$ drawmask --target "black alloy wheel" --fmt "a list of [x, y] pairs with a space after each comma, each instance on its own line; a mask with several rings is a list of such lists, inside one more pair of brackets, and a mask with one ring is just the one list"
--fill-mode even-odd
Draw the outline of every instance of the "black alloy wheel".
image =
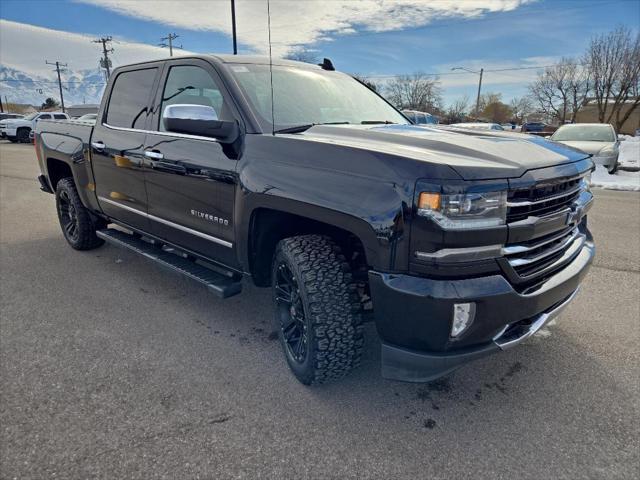
[[280, 330], [286, 349], [287, 356], [295, 362], [301, 364], [305, 362], [308, 352], [308, 327], [300, 292], [300, 288], [294, 274], [286, 263], [280, 262], [276, 270], [275, 298], [277, 313], [280, 323]]
[[77, 211], [69, 196], [69, 193], [65, 190], [61, 190], [59, 194], [58, 209], [60, 223], [66, 238], [72, 243], [76, 243], [78, 241], [79, 231], [79, 221]]

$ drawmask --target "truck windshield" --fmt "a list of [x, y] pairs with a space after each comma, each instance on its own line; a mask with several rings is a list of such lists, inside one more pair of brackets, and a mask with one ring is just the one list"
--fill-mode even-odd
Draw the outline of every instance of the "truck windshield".
[[[408, 124], [407, 120], [396, 110], [371, 90], [348, 75], [339, 72], [316, 69], [273, 65], [273, 108], [274, 130], [281, 130], [301, 125], [322, 124], [362, 124], [389, 123]], [[271, 88], [269, 65], [255, 64], [232, 64], [230, 69], [251, 105], [265, 127], [272, 129]]]

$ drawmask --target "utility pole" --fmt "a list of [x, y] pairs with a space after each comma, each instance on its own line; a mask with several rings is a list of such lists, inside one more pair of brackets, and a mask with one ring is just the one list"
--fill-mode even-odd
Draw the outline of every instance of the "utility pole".
[[[173, 43], [173, 39], [174, 40], [180, 37], [178, 35], [174, 33], [171, 33], [166, 37], [161, 38], [161, 39], [163, 43], [158, 44], [161, 47], [168, 47], [170, 51], [170, 55], [172, 58], [173, 54], [173, 48], [177, 48], [182, 49], [182, 45], [174, 47]], [[166, 41], [168, 42], [166, 44], [165, 41]]]
[[67, 67], [67, 64], [60, 64], [58, 60], [55, 63], [47, 61], [46, 62], [47, 65], [55, 65], [58, 79], [59, 88], [61, 103], [61, 105], [63, 113], [65, 112], [65, 108], [63, 96], [63, 90], [61, 80], [60, 69], [61, 65], [63, 67]]
[[107, 81], [110, 76], [110, 72], [111, 62], [107, 55], [114, 52], [114, 48], [107, 48], [107, 43], [111, 43], [113, 37], [109, 36], [108, 37], [104, 37], [95, 40], [91, 43], [101, 43], [103, 48], [103, 53], [104, 57], [100, 60], [100, 64], [102, 68], [106, 69], [107, 77]]
[[476, 107], [476, 116], [479, 117], [479, 108], [480, 104], [481, 90], [483, 74], [483, 68], [481, 68], [479, 74], [479, 80], [477, 96]]
[[0, 95], [0, 112], [4, 113], [4, 109], [2, 99]]
[[232, 23], [232, 27], [233, 49], [233, 54], [237, 56], [237, 43], [236, 26], [235, 5], [235, 0], [231, 0], [231, 7]]
[[466, 71], [470, 73], [479, 74], [479, 80], [477, 96], [475, 113], [478, 118], [480, 112], [479, 112], [481, 93], [482, 80], [483, 76], [484, 69], [482, 68], [478, 71], [471, 70], [464, 67], [454, 67], [450, 70], [461, 70]]

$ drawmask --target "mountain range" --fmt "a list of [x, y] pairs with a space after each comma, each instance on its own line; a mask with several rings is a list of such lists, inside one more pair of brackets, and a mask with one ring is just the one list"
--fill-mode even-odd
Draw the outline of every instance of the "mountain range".
[[[27, 73], [4, 65], [0, 65], [0, 94], [3, 102], [34, 105], [39, 107], [49, 96], [60, 102], [59, 88], [55, 71], [51, 77], [46, 77]], [[67, 68], [61, 72], [64, 102], [66, 106], [85, 103], [99, 103], [105, 86], [105, 76], [102, 70], [98, 68], [90, 70], [71, 70]]]

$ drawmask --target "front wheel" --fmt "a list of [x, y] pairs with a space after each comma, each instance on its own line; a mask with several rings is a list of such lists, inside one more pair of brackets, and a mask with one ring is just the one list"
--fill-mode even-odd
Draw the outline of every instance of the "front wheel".
[[607, 166], [608, 173], [612, 175], [617, 173], [619, 165], [618, 159], [616, 159], [613, 164], [608, 167]]
[[22, 128], [17, 130], [17, 141], [21, 143], [28, 143], [29, 141], [29, 136], [30, 130], [27, 128]]
[[305, 235], [282, 240], [277, 245], [272, 268], [272, 285], [276, 327], [279, 333], [279, 337], [288, 365], [298, 380], [305, 385], [324, 383], [344, 376], [359, 364], [363, 345], [363, 330], [359, 305], [349, 266], [337, 245], [327, 237], [316, 235]]
[[82, 203], [79, 196], [74, 182], [72, 178], [64, 178], [57, 182], [55, 197], [59, 221], [66, 240], [74, 249], [81, 250], [87, 250], [96, 248], [104, 244], [104, 240], [100, 239], [96, 234], [96, 226], [91, 217], [89, 212]]

